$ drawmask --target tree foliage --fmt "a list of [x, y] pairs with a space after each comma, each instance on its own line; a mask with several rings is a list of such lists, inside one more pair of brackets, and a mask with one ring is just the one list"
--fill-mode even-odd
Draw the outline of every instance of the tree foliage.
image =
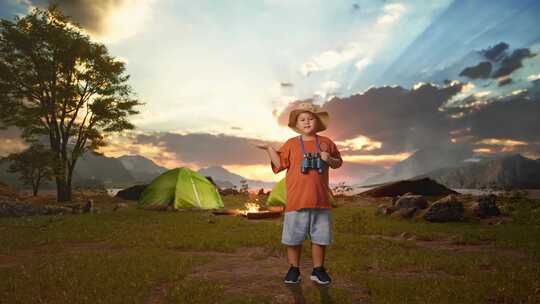
[[105, 145], [105, 134], [135, 128], [128, 120], [128, 116], [139, 113], [133, 107], [143, 104], [132, 97], [133, 93], [128, 83], [129, 76], [126, 72], [125, 63], [112, 57], [103, 44], [92, 42], [77, 24], [73, 23], [54, 5], [45, 10], [37, 8], [24, 17], [18, 17], [13, 21], [0, 19], [0, 121], [3, 126], [16, 126], [21, 129], [23, 138], [30, 142], [36, 142], [43, 138], [47, 139], [53, 154], [55, 175], [59, 201], [69, 200], [71, 196], [71, 179], [78, 158], [87, 151], [95, 151]]
[[34, 144], [27, 149], [19, 153], [12, 153], [2, 160], [9, 163], [7, 171], [11, 173], [18, 173], [20, 174], [19, 178], [24, 184], [32, 186], [34, 196], [37, 195], [41, 183], [47, 180], [51, 180], [54, 174], [51, 165], [53, 162], [53, 156], [50, 150], [45, 148], [42, 144]]

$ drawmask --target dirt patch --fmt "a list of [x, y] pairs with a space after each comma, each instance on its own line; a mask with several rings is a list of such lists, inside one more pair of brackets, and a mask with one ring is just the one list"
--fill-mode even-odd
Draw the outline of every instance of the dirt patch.
[[[354, 303], [369, 303], [369, 291], [352, 283], [337, 277], [329, 268], [329, 272], [333, 279], [333, 283], [328, 287], [321, 286], [308, 279], [312, 268], [311, 260], [304, 259], [300, 265], [302, 278], [301, 284], [283, 284], [283, 278], [287, 270], [286, 258], [269, 255], [268, 250], [258, 247], [240, 248], [233, 253], [224, 253], [209, 251], [193, 251], [173, 250], [179, 254], [212, 257], [212, 261], [198, 267], [184, 279], [198, 279], [216, 282], [224, 286], [225, 296], [238, 296], [247, 293], [251, 296], [262, 296], [266, 298], [271, 298], [273, 303], [303, 303], [304, 294], [309, 293], [320, 294], [321, 300], [330, 300], [330, 290], [334, 288], [347, 290], [351, 295]], [[160, 293], [156, 291], [145, 303], [166, 303], [166, 293]]]

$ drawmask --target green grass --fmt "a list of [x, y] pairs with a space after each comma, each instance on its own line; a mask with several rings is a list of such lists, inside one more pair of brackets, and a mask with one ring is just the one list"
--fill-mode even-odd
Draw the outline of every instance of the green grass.
[[[215, 217], [205, 211], [173, 212], [144, 211], [134, 208], [113, 212], [106, 206], [110, 202], [98, 202], [103, 212], [96, 214], [0, 218], [0, 255], [16, 257], [15, 262], [0, 267], [0, 303], [143, 303], [163, 284], [170, 284], [165, 297], [172, 303], [269, 303], [271, 299], [259, 294], [224, 297], [227, 287], [219, 282], [198, 279], [183, 280], [199, 265], [204, 265], [214, 258], [179, 253], [183, 251], [215, 251], [229, 253], [239, 248], [256, 246], [265, 248], [258, 260], [264, 260], [266, 256], [284, 252], [280, 244], [281, 224], [270, 221], [251, 221], [237, 217]], [[501, 209], [513, 218], [509, 224], [491, 226], [475, 221], [459, 223], [429, 223], [419, 220], [406, 220], [374, 216], [376, 206], [352, 207], [340, 202], [333, 212], [335, 243], [328, 249], [326, 266], [338, 279], [371, 290], [371, 303], [540, 303], [540, 202], [523, 199], [511, 199], [501, 202]], [[497, 246], [512, 248], [527, 256], [495, 254], [488, 252], [459, 252], [421, 247], [410, 241], [400, 241], [370, 238], [371, 235], [395, 236], [405, 232], [415, 234], [419, 240], [448, 240], [456, 244], [476, 244], [490, 239]], [[313, 289], [307, 290], [304, 295], [308, 303], [328, 298], [334, 303], [352, 303], [353, 290], [331, 287], [326, 294]], [[224, 200], [227, 207], [241, 207], [247, 198], [243, 196], [225, 196]], [[304, 246], [303, 258], [310, 259], [309, 246]]]

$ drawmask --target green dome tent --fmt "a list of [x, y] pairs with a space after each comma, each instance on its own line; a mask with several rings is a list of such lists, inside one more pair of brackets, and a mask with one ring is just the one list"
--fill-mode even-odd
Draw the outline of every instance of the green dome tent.
[[164, 172], [149, 184], [142, 193], [138, 201], [138, 207], [149, 207], [171, 206], [176, 209], [181, 208], [197, 208], [206, 209], [223, 208], [224, 206], [218, 191], [214, 185], [205, 177], [200, 174], [189, 169], [190, 168], [181, 167]]
[[[271, 192], [267, 200], [267, 205], [272, 206], [285, 206], [286, 204], [286, 178], [283, 178], [277, 183], [271, 191]], [[335, 201], [333, 196], [330, 190], [329, 189], [329, 193], [328, 193], [331, 205], [335, 205]]]

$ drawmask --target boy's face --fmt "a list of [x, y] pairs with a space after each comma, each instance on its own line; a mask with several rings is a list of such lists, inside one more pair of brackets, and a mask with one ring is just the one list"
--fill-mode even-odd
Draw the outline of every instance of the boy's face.
[[308, 135], [312, 135], [315, 134], [315, 129], [316, 131], [318, 121], [314, 114], [308, 112], [305, 112], [301, 113], [297, 116], [296, 127], [298, 129], [304, 134]]

